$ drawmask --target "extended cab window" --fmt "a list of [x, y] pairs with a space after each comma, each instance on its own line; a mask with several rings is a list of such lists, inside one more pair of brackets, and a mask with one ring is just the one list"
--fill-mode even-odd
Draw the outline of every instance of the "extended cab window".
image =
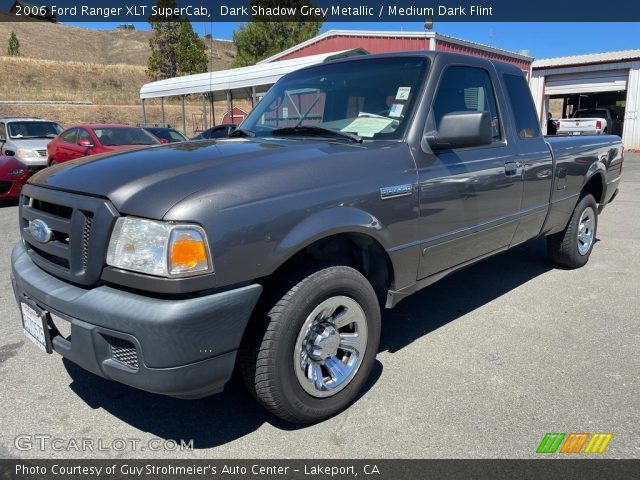
[[509, 74], [504, 74], [504, 80], [506, 88], [515, 120], [518, 136], [523, 139], [530, 138], [536, 138], [540, 136], [540, 129], [529, 87], [523, 77]]
[[453, 112], [487, 111], [491, 114], [493, 136], [494, 140], [501, 140], [500, 125], [493, 88], [488, 72], [480, 68], [461, 66], [454, 66], [447, 69], [440, 80], [439, 88], [433, 103], [433, 120], [437, 129], [443, 116]]

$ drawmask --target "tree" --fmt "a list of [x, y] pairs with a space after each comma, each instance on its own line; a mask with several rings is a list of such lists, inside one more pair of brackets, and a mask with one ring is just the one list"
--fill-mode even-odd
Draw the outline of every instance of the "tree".
[[292, 21], [270, 22], [264, 17], [253, 17], [252, 21], [243, 25], [234, 31], [233, 40], [237, 49], [237, 53], [232, 65], [236, 67], [252, 65], [261, 60], [311, 38], [318, 34], [322, 24], [321, 18], [315, 17], [303, 17], [300, 13], [300, 6], [309, 2], [305, 0], [252, 0], [251, 5], [272, 8], [276, 6], [285, 7], [297, 7], [298, 15], [285, 19]]
[[[149, 42], [152, 52], [147, 61], [147, 74], [154, 79], [164, 79], [182, 75], [205, 72], [207, 68], [207, 60], [204, 43], [194, 31], [188, 19], [176, 15], [168, 17], [153, 16], [148, 19], [154, 34]], [[157, 0], [156, 4], [159, 10], [175, 9], [177, 5], [176, 0]]]
[[[178, 42], [178, 35], [180, 24], [180, 18], [176, 16], [169, 17], [151, 16], [149, 22], [154, 33], [149, 42], [151, 49], [151, 54], [147, 62], [147, 72], [150, 77], [154, 79], [163, 79], [177, 76], [177, 69], [176, 46]], [[175, 0], [159, 0], [155, 3], [159, 9], [164, 8], [176, 8], [177, 4]]]
[[7, 54], [9, 56], [21, 56], [20, 51], [20, 44], [18, 39], [14, 31], [11, 31], [8, 41]]
[[186, 75], [206, 72], [208, 63], [207, 57], [205, 51], [205, 45], [203, 41], [194, 31], [190, 22], [185, 21], [181, 23], [178, 36], [178, 42], [176, 47], [177, 73], [180, 75]]

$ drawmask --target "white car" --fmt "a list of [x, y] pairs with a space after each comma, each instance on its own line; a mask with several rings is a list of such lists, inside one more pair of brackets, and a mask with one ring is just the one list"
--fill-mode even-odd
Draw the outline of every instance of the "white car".
[[31, 171], [46, 167], [47, 163], [47, 144], [62, 131], [62, 127], [55, 121], [31, 118], [0, 118], [0, 153], [9, 156], [13, 156], [27, 166]]

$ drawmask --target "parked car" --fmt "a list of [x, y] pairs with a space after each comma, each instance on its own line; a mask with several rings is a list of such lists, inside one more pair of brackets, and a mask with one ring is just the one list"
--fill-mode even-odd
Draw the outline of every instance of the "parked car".
[[144, 130], [145, 130], [155, 136], [163, 143], [172, 143], [188, 141], [189, 139], [183, 134], [179, 131], [175, 129], [170, 127], [154, 126], [143, 126]]
[[216, 126], [210, 128], [202, 132], [191, 138], [191, 140], [198, 140], [213, 139], [226, 138], [236, 129], [237, 125], [232, 123], [233, 124], [223, 124]]
[[559, 121], [558, 130], [558, 135], [604, 134], [611, 134], [621, 136], [622, 134], [624, 118], [624, 109], [621, 107], [600, 107], [592, 109], [581, 109], [576, 111], [573, 115], [571, 119], [563, 119]]
[[18, 198], [20, 194], [22, 187], [26, 182], [29, 177], [29, 170], [27, 166], [12, 156], [0, 156], [0, 200], [10, 198]]
[[53, 121], [33, 118], [2, 118], [0, 121], [0, 154], [4, 155], [13, 156], [33, 171], [43, 168], [47, 165], [47, 144], [57, 135], [62, 131], [62, 127], [57, 123]]
[[[43, 351], [56, 352], [97, 375], [152, 392], [184, 398], [197, 398], [220, 392], [231, 377], [237, 362], [248, 389], [265, 408], [289, 422], [308, 423], [328, 418], [350, 405], [367, 382], [378, 352], [381, 327], [380, 304], [390, 309], [403, 299], [452, 272], [539, 236], [546, 236], [551, 261], [568, 269], [585, 266], [596, 242], [599, 212], [617, 195], [623, 164], [623, 150], [619, 136], [543, 138], [527, 81], [520, 68], [507, 63], [437, 51], [365, 55], [330, 61], [295, 71], [281, 78], [233, 133], [234, 140], [178, 144], [111, 155], [41, 171], [25, 185], [19, 214], [22, 238], [12, 252], [12, 281], [27, 336]], [[71, 338], [60, 335], [56, 322], [71, 322]]]
[[49, 166], [90, 155], [145, 146], [157, 145], [161, 143], [159, 139], [142, 128], [125, 125], [109, 124], [82, 124], [70, 128], [64, 131], [47, 145]]

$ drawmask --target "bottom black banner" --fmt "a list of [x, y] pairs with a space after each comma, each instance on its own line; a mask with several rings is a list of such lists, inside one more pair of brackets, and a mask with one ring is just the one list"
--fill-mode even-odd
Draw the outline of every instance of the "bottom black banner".
[[94, 460], [26, 460], [8, 459], [0, 460], [0, 478], [23, 480], [128, 479], [200, 479], [214, 478], [222, 480], [233, 479], [283, 479], [306, 480], [367, 478], [384, 480], [443, 479], [451, 480], [462, 479], [608, 479], [622, 480], [639, 478], [640, 460], [549, 459], [535, 460], [303, 460]]

